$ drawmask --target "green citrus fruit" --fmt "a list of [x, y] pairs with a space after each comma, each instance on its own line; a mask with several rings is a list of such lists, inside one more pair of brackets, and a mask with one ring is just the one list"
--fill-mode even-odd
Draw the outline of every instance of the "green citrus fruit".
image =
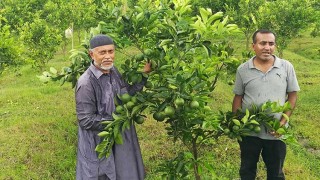
[[145, 85], [146, 88], [152, 88], [153, 87], [153, 83], [149, 81], [147, 81]]
[[257, 125], [254, 129], [255, 134], [256, 133], [259, 133], [261, 130], [262, 129], [258, 126]]
[[251, 123], [248, 127], [248, 129], [253, 130], [254, 128], [254, 127]]
[[194, 100], [190, 103], [190, 107], [193, 109], [195, 109], [199, 108], [199, 104], [198, 101]]
[[231, 128], [235, 131], [237, 131], [241, 128], [239, 126], [235, 125]]
[[185, 102], [183, 98], [177, 98], [174, 103], [178, 106], [183, 106]]
[[144, 117], [142, 116], [138, 116], [134, 118], [134, 121], [138, 124], [142, 124], [144, 121]]
[[131, 76], [130, 79], [133, 84], [139, 83], [142, 79], [142, 75], [140, 74], [135, 74]]
[[207, 111], [211, 111], [211, 107], [209, 106], [204, 106], [204, 110]]
[[148, 56], [152, 55], [153, 51], [150, 49], [146, 49], [144, 52], [144, 54]]
[[165, 114], [162, 112], [157, 112], [153, 114], [153, 118], [158, 121], [163, 121], [165, 118]]
[[135, 105], [134, 102], [130, 101], [126, 103], [126, 105], [127, 109], [131, 110]]
[[75, 77], [71, 74], [67, 75], [66, 81], [68, 82], [72, 82], [74, 78]]
[[274, 121], [271, 121], [267, 122], [272, 128], [274, 124]]
[[169, 106], [167, 106], [164, 110], [165, 115], [168, 116], [173, 116], [175, 113], [175, 109], [173, 107]]
[[127, 93], [126, 93], [122, 95], [121, 94], [120, 98], [123, 103], [126, 103], [130, 101], [131, 100], [131, 96]]
[[136, 96], [133, 96], [130, 101], [132, 101], [135, 105], [138, 101], [138, 100]]
[[224, 133], [227, 134], [231, 133], [230, 132], [230, 131], [227, 127], [225, 130], [224, 128]]
[[137, 54], [135, 57], [137, 61], [141, 61], [144, 60], [144, 54], [140, 53], [142, 54]]
[[123, 106], [119, 105], [120, 106], [117, 106], [115, 111], [117, 112], [115, 113], [119, 113], [119, 114], [123, 112], [124, 109]]

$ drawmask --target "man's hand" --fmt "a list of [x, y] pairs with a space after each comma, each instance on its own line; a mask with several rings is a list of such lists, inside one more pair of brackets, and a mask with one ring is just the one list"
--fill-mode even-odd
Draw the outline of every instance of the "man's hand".
[[287, 120], [283, 118], [283, 119], [280, 120], [280, 127], [282, 127], [286, 125], [287, 121]]
[[[281, 134], [280, 134], [275, 131], [270, 131], [269, 133], [275, 137], [277, 138], [281, 137]], [[285, 120], [284, 118], [280, 120], [280, 127], [285, 127], [287, 120], [286, 122], [286, 118]]]
[[152, 71], [151, 66], [151, 62], [147, 62], [144, 67], [143, 70], [144, 73], [148, 73]]
[[282, 135], [280, 134], [275, 131], [270, 131], [269, 133], [273, 136], [277, 138], [278, 138]]

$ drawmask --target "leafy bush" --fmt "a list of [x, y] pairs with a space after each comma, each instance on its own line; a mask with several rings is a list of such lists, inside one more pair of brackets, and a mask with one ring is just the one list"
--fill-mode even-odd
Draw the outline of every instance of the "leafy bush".
[[0, 17], [0, 40], [1, 38], [0, 45], [0, 74], [1, 74], [6, 66], [11, 65], [15, 65], [23, 63], [23, 60], [22, 62], [20, 54], [21, 52], [21, 48], [20, 44], [21, 44], [18, 40], [14, 38], [10, 32], [10, 27], [7, 25], [2, 25], [6, 23], [6, 19]]
[[44, 19], [35, 19], [34, 22], [27, 22], [21, 29], [21, 39], [24, 43], [26, 47], [28, 56], [32, 64], [41, 69], [44, 68], [48, 61], [53, 58], [59, 46], [62, 41], [62, 36], [58, 29], [48, 25]]

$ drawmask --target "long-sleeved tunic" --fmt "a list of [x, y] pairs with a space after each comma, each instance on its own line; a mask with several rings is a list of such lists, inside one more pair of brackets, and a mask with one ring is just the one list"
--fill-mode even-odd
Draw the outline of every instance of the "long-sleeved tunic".
[[142, 89], [146, 79], [144, 79], [141, 83], [131, 86], [124, 82], [120, 74], [117, 69], [113, 67], [108, 74], [104, 74], [92, 64], [91, 64], [89, 68], [82, 74], [77, 83], [75, 91], [77, 117], [79, 122], [78, 131], [78, 146], [77, 155], [76, 178], [78, 180], [97, 180], [99, 176], [107, 175], [110, 180], [140, 180], [144, 179], [145, 173], [140, 148], [138, 142], [136, 131], [133, 124], [130, 129], [124, 131], [123, 136], [123, 145], [115, 144], [109, 157], [100, 159], [98, 159], [98, 154], [95, 150], [96, 146], [102, 141], [97, 134], [103, 130], [103, 126], [101, 125], [101, 121], [112, 120], [112, 114], [115, 109], [114, 98], [117, 94], [122, 94], [126, 93], [133, 94]]

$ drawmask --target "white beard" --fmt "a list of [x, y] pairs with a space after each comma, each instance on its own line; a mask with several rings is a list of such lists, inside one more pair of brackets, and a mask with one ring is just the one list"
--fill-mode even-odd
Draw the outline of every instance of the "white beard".
[[100, 69], [108, 71], [109, 70], [113, 67], [113, 63], [109, 66], [107, 67], [100, 65], [102, 64], [97, 64], [94, 60], [94, 65], [100, 68]]

